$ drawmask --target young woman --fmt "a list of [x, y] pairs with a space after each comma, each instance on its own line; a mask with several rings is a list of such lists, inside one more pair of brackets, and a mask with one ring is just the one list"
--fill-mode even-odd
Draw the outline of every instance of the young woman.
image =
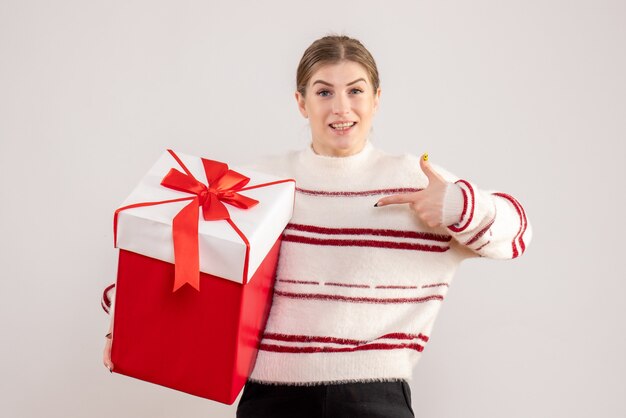
[[[301, 114], [310, 121], [311, 143], [306, 149], [264, 159], [253, 168], [297, 180], [294, 214], [283, 235], [272, 305], [256, 362], [238, 405], [237, 417], [413, 417], [408, 381], [429, 339], [435, 319], [460, 261], [470, 257], [515, 258], [523, 253], [531, 238], [531, 227], [519, 202], [508, 194], [480, 190], [468, 180], [461, 179], [430, 163], [425, 153], [419, 158], [410, 154], [395, 156], [376, 149], [368, 137], [381, 92], [377, 68], [373, 57], [358, 40], [342, 36], [328, 36], [311, 43], [299, 63], [295, 96]], [[104, 362], [110, 368], [110, 343], [106, 344]]]

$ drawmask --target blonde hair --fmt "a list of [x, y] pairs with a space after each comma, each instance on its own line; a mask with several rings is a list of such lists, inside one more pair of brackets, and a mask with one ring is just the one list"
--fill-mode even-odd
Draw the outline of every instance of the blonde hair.
[[356, 39], [343, 35], [327, 35], [313, 42], [305, 51], [301, 59], [297, 69], [296, 80], [296, 88], [304, 97], [306, 93], [306, 87], [312, 76], [321, 66], [328, 64], [336, 64], [342, 61], [351, 61], [362, 65], [367, 72], [375, 94], [380, 84], [378, 70], [374, 58], [361, 42]]

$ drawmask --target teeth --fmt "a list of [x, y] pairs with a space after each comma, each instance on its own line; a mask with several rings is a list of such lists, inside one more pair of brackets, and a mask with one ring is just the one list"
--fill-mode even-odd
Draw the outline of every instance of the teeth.
[[354, 122], [344, 122], [346, 123], [331, 124], [332, 127], [336, 129], [343, 129], [348, 128], [354, 125], [356, 123]]

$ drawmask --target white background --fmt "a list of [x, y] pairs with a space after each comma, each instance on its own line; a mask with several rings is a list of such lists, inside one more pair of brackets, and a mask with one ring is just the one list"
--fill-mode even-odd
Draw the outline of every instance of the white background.
[[373, 144], [391, 153], [428, 151], [432, 161], [484, 188], [506, 191], [523, 202], [535, 233], [527, 254], [514, 261], [471, 260], [460, 268], [411, 383], [416, 416], [432, 418], [475, 417], [624, 417], [626, 385], [623, 243], [626, 118], [626, 3], [617, 0], [317, 1], [62, 1], [0, 0], [0, 296], [0, 415], [7, 417], [234, 417], [235, 408], [110, 373], [100, 360], [109, 318], [100, 307], [101, 290], [115, 278], [117, 252], [112, 245], [112, 213], [166, 147], [235, 164], [252, 161], [260, 155], [302, 148], [309, 142], [309, 130], [293, 99], [296, 66], [305, 48], [317, 38], [334, 31], [360, 38], [378, 61], [382, 84], [381, 106], [374, 123]]

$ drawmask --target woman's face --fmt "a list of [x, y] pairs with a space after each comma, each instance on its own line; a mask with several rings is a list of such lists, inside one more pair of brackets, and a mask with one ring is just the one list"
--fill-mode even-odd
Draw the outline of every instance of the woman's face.
[[380, 94], [380, 88], [375, 92], [365, 68], [361, 65], [352, 61], [343, 61], [336, 64], [330, 64], [322, 66], [313, 74], [306, 87], [306, 97], [301, 96], [300, 92], [296, 92], [296, 97], [300, 111], [304, 117], [309, 119], [311, 128], [313, 148], [317, 154], [339, 157], [349, 156], [358, 152], [362, 149], [369, 134], [374, 114], [378, 106]]

